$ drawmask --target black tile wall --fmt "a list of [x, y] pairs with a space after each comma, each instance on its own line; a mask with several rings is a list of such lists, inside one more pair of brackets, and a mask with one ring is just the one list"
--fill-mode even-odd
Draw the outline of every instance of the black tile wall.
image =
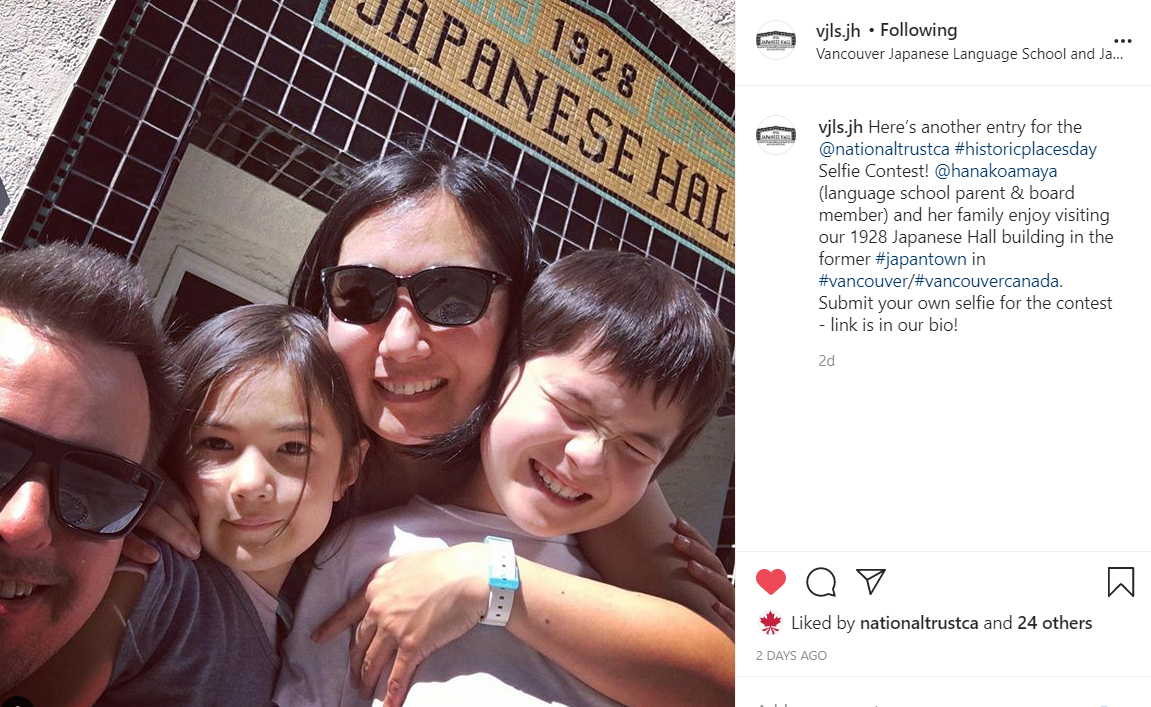
[[165, 92], [190, 104], [195, 101], [204, 79], [203, 73], [197, 71], [189, 65], [177, 60], [170, 60], [167, 65], [158, 87]]
[[159, 50], [166, 52], [171, 49], [175, 42], [181, 28], [181, 22], [174, 19], [154, 5], [146, 8], [142, 18], [136, 31], [136, 35], [144, 39]]
[[198, 2], [192, 12], [188, 22], [190, 26], [214, 41], [218, 42], [223, 39], [230, 19], [229, 14], [218, 6], [210, 2]]
[[119, 163], [120, 154], [114, 149], [94, 139], [89, 139], [84, 141], [83, 145], [80, 149], [74, 164], [74, 170], [87, 176], [102, 184], [108, 183], [114, 175]]
[[94, 91], [103, 75], [108, 62], [114, 50], [114, 44], [102, 38], [98, 38], [93, 46], [88, 60], [82, 70], [77, 82], [78, 86], [89, 91]]
[[175, 18], [184, 19], [194, 0], [153, 0], [152, 5], [163, 10], [171, 16]]
[[94, 229], [89, 242], [92, 244], [119, 255], [127, 257], [130, 252], [132, 242], [114, 235], [103, 229], [98, 227]]
[[224, 10], [230, 15], [234, 14], [236, 9], [239, 4], [239, 0], [209, 0]]
[[49, 138], [39, 161], [28, 183], [28, 188], [42, 194], [47, 190], [52, 180], [60, 170], [60, 162], [63, 158], [67, 147], [67, 142], [54, 136]]
[[[144, 245], [184, 147], [191, 142], [323, 210], [331, 207], [346, 168], [377, 157], [398, 143], [433, 144], [476, 152], [509, 170], [533, 219], [549, 260], [564, 252], [588, 247], [634, 250], [668, 262], [694, 281], [734, 336], [734, 272], [645, 222], [559, 170], [363, 55], [359, 50], [312, 26], [320, 0], [114, 0], [107, 20], [23, 194], [17, 201], [2, 241], [8, 247], [55, 238], [90, 239], [135, 259]], [[587, 0], [591, 10], [627, 29], [638, 41], [727, 117], [734, 111], [733, 73], [646, 0]]]
[[266, 32], [262, 31], [242, 20], [234, 19], [225, 37], [224, 44], [230, 50], [250, 61], [255, 61], [259, 54]]
[[138, 117], [122, 110], [110, 102], [105, 102], [98, 110], [90, 130], [90, 135], [99, 139], [119, 151], [126, 149], [139, 121]]
[[60, 208], [53, 210], [47, 219], [43, 231], [51, 240], [64, 240], [77, 243], [84, 243], [90, 228], [90, 224]]
[[212, 78], [228, 88], [238, 93], [243, 93], [247, 87], [248, 80], [255, 69], [252, 62], [228, 49], [224, 49], [218, 52], [212, 72]]
[[140, 227], [147, 213], [147, 209], [143, 206], [117, 194], [113, 193], [108, 196], [108, 200], [97, 223], [105, 229], [127, 239], [131, 239]]
[[338, 150], [342, 150], [352, 129], [352, 121], [331, 108], [324, 108], [316, 127], [316, 136]]
[[73, 214], [84, 218], [93, 219], [98, 211], [104, 196], [104, 190], [100, 189], [99, 183], [85, 178], [77, 172], [73, 172], [64, 180], [56, 202], [59, 207], [67, 210]]
[[151, 197], [156, 191], [161, 181], [162, 173], [147, 166], [137, 160], [125, 159], [113, 187], [118, 192], [124, 194], [142, 203], [148, 203]]
[[371, 61], [356, 51], [344, 51], [337, 67], [337, 72], [347, 80], [358, 86], [364, 86], [370, 77], [373, 65]]
[[312, 31], [305, 48], [305, 53], [330, 69], [335, 68], [343, 45], [336, 39], [321, 31]]
[[288, 88], [288, 84], [261, 69], [257, 69], [249, 86], [248, 93], [248, 98], [257, 104], [271, 111], [277, 111], [284, 99]]
[[275, 17], [277, 3], [272, 0], [241, 0], [237, 10], [237, 15], [243, 18], [254, 26], [266, 31], [271, 25]]
[[303, 48], [308, 36], [310, 28], [309, 20], [291, 12], [280, 11], [272, 27], [272, 35], [286, 44], [298, 50]]
[[122, 108], [130, 114], [140, 115], [147, 103], [151, 90], [148, 84], [125, 71], [120, 71], [113, 79], [106, 95], [106, 102]]
[[174, 154], [176, 145], [176, 139], [147, 124], [139, 125], [137, 133], [129, 152], [135, 158], [159, 170], [165, 170], [169, 161]]
[[72, 123], [77, 123], [81, 120], [86, 109], [92, 98], [92, 91], [83, 89], [77, 87], [70, 96], [61, 114], [60, 120]]
[[128, 25], [130, 16], [135, 9], [135, 3], [118, 1], [113, 3], [101, 32], [100, 38], [112, 43], [116, 43], [123, 33], [124, 28]]
[[181, 135], [192, 111], [191, 106], [160, 91], [156, 91], [153, 95], [151, 103], [145, 115], [146, 122], [173, 136]]
[[165, 56], [162, 51], [142, 41], [131, 41], [120, 68], [147, 83], [152, 84], [159, 78]]
[[338, 111], [347, 117], [353, 118], [357, 116], [360, 105], [364, 97], [364, 90], [340, 77], [336, 76], [332, 78], [325, 101], [328, 106]]

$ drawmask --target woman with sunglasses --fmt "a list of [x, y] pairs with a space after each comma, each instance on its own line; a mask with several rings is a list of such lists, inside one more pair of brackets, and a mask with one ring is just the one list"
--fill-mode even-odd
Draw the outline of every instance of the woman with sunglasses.
[[[415, 494], [435, 499], [470, 472], [475, 435], [515, 346], [520, 305], [539, 268], [538, 246], [516, 197], [502, 172], [474, 157], [423, 151], [397, 153], [361, 169], [319, 226], [293, 282], [291, 301], [327, 321], [329, 338], [349, 376], [359, 410], [374, 438], [357, 486], [360, 513], [404, 504]], [[581, 547], [608, 585], [552, 571], [542, 573], [553, 587], [557, 617], [574, 604], [569, 615], [594, 616], [596, 621], [567, 621], [543, 633], [548, 644], [533, 646], [546, 655], [564, 654], [564, 668], [578, 677], [590, 671], [617, 670], [604, 646], [618, 637], [620, 655], [669, 656], [668, 666], [692, 650], [694, 632], [716, 630], [683, 607], [708, 615], [716, 625], [727, 626], [715, 611], [730, 611], [730, 584], [714, 568], [719, 562], [687, 525], [678, 525], [655, 484], [637, 508], [616, 524], [580, 536]], [[315, 633], [323, 640], [354, 624], [353, 662], [367, 688], [375, 685], [394, 650], [399, 649], [389, 683], [387, 705], [396, 704], [421, 657], [477, 623], [479, 617], [457, 617], [445, 608], [463, 584], [459, 558], [454, 548], [404, 557], [375, 573], [362, 598], [355, 598]], [[640, 703], [658, 696], [665, 705], [675, 702], [666, 685], [649, 671], [637, 671], [620, 690]], [[186, 528], [173, 532], [171, 518], [150, 525], [183, 547], [194, 543]], [[692, 559], [690, 575], [670, 549], [671, 542]], [[717, 589], [720, 602], [694, 576], [706, 576]], [[636, 616], [657, 631], [636, 631]], [[634, 592], [669, 598], [682, 606]]]

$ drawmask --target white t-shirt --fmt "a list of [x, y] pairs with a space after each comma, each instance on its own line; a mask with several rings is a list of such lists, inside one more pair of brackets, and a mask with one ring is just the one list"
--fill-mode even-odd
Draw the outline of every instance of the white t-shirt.
[[[583, 577], [598, 579], [572, 536], [538, 538], [525, 534], [504, 516], [473, 511], [453, 506], [438, 506], [418, 496], [403, 507], [356, 519], [332, 537], [332, 547], [319, 550], [319, 566], [312, 571], [297, 608], [293, 628], [283, 646], [283, 662], [273, 699], [279, 707], [370, 705], [373, 701], [361, 699], [348, 678], [351, 628], [324, 644], [316, 644], [308, 638], [315, 628], [362, 588], [370, 575], [384, 563], [412, 551], [439, 549], [493, 535], [513, 540], [518, 557]], [[621, 707], [618, 703], [595, 691], [501, 627], [478, 625], [460, 638], [437, 650], [416, 670], [405, 707], [437, 707], [462, 704], [507, 707]], [[380, 686], [384, 686], [391, 665], [385, 667]]]

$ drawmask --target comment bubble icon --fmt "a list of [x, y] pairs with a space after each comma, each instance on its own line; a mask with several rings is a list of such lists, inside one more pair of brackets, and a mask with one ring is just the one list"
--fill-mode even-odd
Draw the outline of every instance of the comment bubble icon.
[[809, 592], [813, 595], [819, 597], [831, 596], [836, 597], [835, 593], [836, 579], [834, 574], [828, 569], [824, 567], [817, 567], [808, 574], [806, 582]]

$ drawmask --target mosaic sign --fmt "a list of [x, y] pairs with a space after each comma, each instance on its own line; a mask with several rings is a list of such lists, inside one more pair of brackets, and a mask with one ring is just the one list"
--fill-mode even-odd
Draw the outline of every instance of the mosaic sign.
[[423, 87], [465, 109], [522, 144], [532, 148], [661, 227], [689, 240], [728, 264], [734, 263], [734, 140], [732, 123], [606, 16], [581, 2], [558, 0], [330, 0], [319, 7], [317, 24], [391, 66]]

